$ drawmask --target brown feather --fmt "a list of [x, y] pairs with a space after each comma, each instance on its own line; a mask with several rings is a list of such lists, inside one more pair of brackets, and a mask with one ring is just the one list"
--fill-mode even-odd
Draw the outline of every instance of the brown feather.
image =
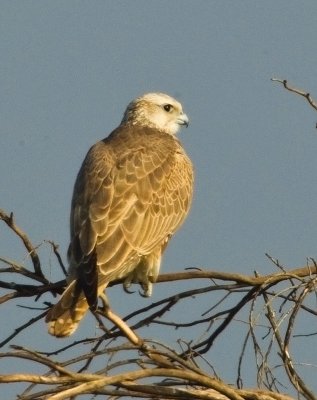
[[[142, 286], [146, 295], [150, 295], [152, 282], [156, 280], [159, 271], [161, 256], [168, 241], [186, 217], [191, 203], [193, 183], [193, 172], [191, 163], [178, 140], [171, 134], [157, 127], [151, 120], [153, 113], [158, 112], [152, 102], [167, 95], [145, 96], [143, 100], [135, 105], [129, 105], [122, 124], [105, 139], [95, 144], [89, 151], [78, 174], [73, 194], [70, 223], [71, 229], [71, 241], [69, 249], [70, 277], [71, 282], [60, 300], [48, 314], [47, 319], [50, 323], [49, 332], [56, 336], [67, 336], [75, 330], [80, 320], [88, 309], [88, 303], [91, 308], [97, 307], [97, 297], [112, 280], [125, 277], [127, 284], [138, 281]], [[177, 114], [165, 117], [171, 119], [171, 123], [182, 114], [180, 107]], [[181, 106], [175, 101], [175, 109]], [[150, 109], [143, 110], [148, 104]], [[157, 118], [153, 114], [153, 122]], [[148, 119], [145, 112], [149, 113]]]

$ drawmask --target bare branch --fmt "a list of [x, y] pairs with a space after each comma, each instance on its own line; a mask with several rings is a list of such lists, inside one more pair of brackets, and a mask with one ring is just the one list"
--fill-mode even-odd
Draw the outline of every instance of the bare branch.
[[289, 85], [287, 80], [283, 80], [276, 78], [271, 78], [271, 81], [281, 83], [284, 87], [286, 89], [289, 91], [299, 95], [305, 98], [312, 107], [316, 110], [317, 110], [317, 102], [313, 99], [309, 93], [300, 89], [298, 89]]
[[17, 226], [14, 221], [13, 212], [9, 215], [4, 212], [4, 211], [0, 209], [0, 219], [4, 221], [11, 230], [21, 239], [31, 258], [36, 275], [40, 278], [44, 279], [44, 283], [48, 283], [44, 277], [41, 268], [40, 260], [34, 246], [32, 244], [30, 240], [23, 230]]
[[[42, 370], [42, 374], [18, 373], [0, 376], [0, 383], [29, 383], [28, 387], [19, 395], [20, 400], [64, 399], [88, 393], [94, 396], [121, 396], [163, 400], [167, 399], [272, 400], [289, 400], [288, 396], [277, 393], [284, 388], [275, 371], [285, 369], [284, 375], [303, 398], [312, 400], [314, 395], [296, 369], [300, 365], [293, 362], [289, 351], [294, 335], [294, 327], [303, 311], [308, 318], [315, 318], [316, 312], [311, 304], [310, 295], [314, 295], [317, 279], [317, 265], [314, 260], [302, 267], [290, 269], [280, 264], [277, 259], [266, 255], [278, 271], [262, 276], [256, 273], [251, 275], [210, 270], [196, 267], [180, 272], [159, 275], [157, 283], [178, 282], [172, 295], [135, 310], [122, 318], [105, 302], [94, 314], [101, 332], [98, 336], [80, 339], [50, 352], [31, 350], [18, 346], [12, 346], [10, 350], [0, 353], [0, 360], [11, 358], [33, 364]], [[0, 345], [2, 349], [22, 332], [26, 333], [31, 326], [42, 319], [51, 305], [47, 300], [40, 302], [41, 296], [48, 292], [54, 296], [61, 293], [66, 284], [65, 279], [52, 283], [43, 275], [39, 275], [33, 263], [34, 271], [1, 255], [0, 261], [4, 265], [0, 269], [0, 288], [9, 291], [0, 297], [0, 306], [11, 301], [14, 307], [19, 306], [14, 299], [28, 299], [28, 303], [19, 305], [34, 313], [26, 322], [13, 325], [11, 334], [1, 340]], [[209, 360], [210, 352], [226, 334], [237, 322], [249, 328], [241, 339], [241, 351], [237, 358], [237, 387], [231, 386], [221, 381], [216, 366]], [[251, 345], [254, 354], [258, 388], [251, 390], [243, 390], [243, 378], [242, 363], [250, 363], [249, 349]], [[164, 334], [172, 333], [177, 337], [165, 345], [157, 338], [149, 340], [145, 333], [158, 324], [164, 326]], [[197, 307], [201, 307], [198, 314], [191, 311], [179, 314], [177, 310], [189, 301]], [[55, 243], [49, 242], [64, 276], [66, 271]], [[21, 233], [11, 218], [7, 215], [8, 226], [21, 240]], [[189, 290], [185, 283], [189, 281], [198, 281], [201, 285]], [[102, 366], [95, 370], [98, 360], [102, 360]], [[123, 283], [118, 280], [109, 286]], [[26, 284], [25, 277], [33, 282]], [[30, 243], [26, 249], [30, 253]], [[206, 370], [201, 367], [202, 362]]]

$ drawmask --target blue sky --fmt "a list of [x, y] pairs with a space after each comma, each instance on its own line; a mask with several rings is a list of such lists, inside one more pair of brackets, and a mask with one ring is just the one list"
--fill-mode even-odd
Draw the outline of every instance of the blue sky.
[[[180, 133], [180, 138], [195, 166], [196, 181], [193, 208], [186, 223], [170, 244], [163, 262], [163, 271], [178, 271], [190, 266], [252, 274], [255, 269], [264, 275], [275, 270], [265, 256], [266, 251], [287, 267], [305, 266], [307, 257], [317, 257], [317, 193], [315, 160], [317, 148], [316, 114], [303, 99], [287, 92], [279, 85], [270, 81], [272, 77], [283, 78], [317, 96], [316, 68], [317, 60], [316, 30], [317, 22], [317, 1], [202, 1], [198, 0], [150, 1], [145, 0], [119, 1], [33, 1], [3, 0], [1, 4], [0, 45], [0, 102], [1, 106], [0, 143], [0, 207], [15, 214], [18, 223], [37, 245], [47, 238], [59, 243], [61, 253], [65, 255], [68, 243], [68, 220], [73, 183], [81, 163], [89, 147], [117, 126], [129, 101], [140, 94], [151, 91], [165, 92], [179, 99], [191, 121], [190, 127]], [[27, 263], [25, 252], [3, 224], [0, 228], [0, 255]], [[62, 276], [48, 247], [43, 245], [40, 250], [46, 270], [54, 280]], [[47, 340], [53, 347], [53, 339], [44, 337], [45, 328], [43, 322], [34, 327], [34, 348], [40, 337], [44, 347]], [[112, 301], [123, 314], [127, 313], [119, 290]], [[159, 299], [167, 293], [162, 284], [154, 288], [154, 299]], [[144, 305], [146, 300], [133, 297], [134, 305]], [[12, 310], [7, 306], [0, 314]], [[29, 318], [23, 310], [21, 318]]]

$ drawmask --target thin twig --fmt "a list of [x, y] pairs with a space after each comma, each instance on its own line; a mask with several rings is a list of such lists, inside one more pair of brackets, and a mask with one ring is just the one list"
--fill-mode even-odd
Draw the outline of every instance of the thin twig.
[[309, 93], [303, 90], [299, 89], [296, 88], [289, 85], [287, 80], [284, 79], [284, 80], [276, 78], [271, 78], [271, 81], [281, 83], [284, 87], [286, 89], [289, 91], [299, 95], [305, 98], [312, 107], [316, 110], [317, 110], [317, 102], [313, 99]]
[[12, 212], [9, 216], [3, 211], [5, 210], [0, 209], [0, 219], [4, 221], [10, 229], [12, 229], [16, 234], [22, 241], [30, 256], [32, 261], [35, 273], [41, 278], [45, 279], [46, 283], [48, 283], [45, 278], [42, 272], [41, 267], [40, 260], [34, 246], [32, 244], [30, 240], [24, 231], [15, 224], [14, 219], [13, 213]]

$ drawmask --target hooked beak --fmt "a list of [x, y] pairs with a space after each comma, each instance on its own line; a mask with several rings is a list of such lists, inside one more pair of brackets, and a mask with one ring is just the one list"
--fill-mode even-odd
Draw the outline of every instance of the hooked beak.
[[185, 125], [185, 127], [188, 127], [189, 125], [189, 120], [186, 114], [182, 113], [179, 117], [177, 121], [178, 124], [181, 125]]

